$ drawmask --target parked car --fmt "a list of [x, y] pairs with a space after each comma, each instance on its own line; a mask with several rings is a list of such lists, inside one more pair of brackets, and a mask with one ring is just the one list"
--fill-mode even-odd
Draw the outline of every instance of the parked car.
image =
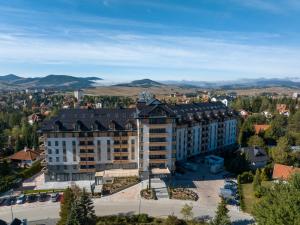
[[7, 206], [13, 205], [17, 203], [16, 202], [17, 198], [14, 196], [12, 196], [8, 198], [7, 199], [5, 203]]
[[59, 193], [52, 193], [51, 196], [51, 201], [53, 202], [57, 202], [59, 198]]
[[30, 202], [35, 202], [37, 199], [37, 195], [33, 194], [29, 195], [27, 198], [27, 202], [32, 203]]
[[21, 204], [25, 203], [26, 199], [26, 196], [23, 194], [19, 196], [16, 201], [17, 204]]
[[0, 201], [0, 205], [4, 205], [7, 200], [7, 198], [1, 198]]
[[225, 185], [230, 185], [237, 186], [237, 183], [231, 179], [225, 179], [224, 184]]
[[233, 199], [235, 194], [234, 191], [230, 190], [231, 189], [220, 188], [219, 196], [224, 198], [225, 199]]
[[38, 201], [41, 202], [46, 201], [46, 200], [48, 196], [46, 193], [41, 193], [38, 197]]

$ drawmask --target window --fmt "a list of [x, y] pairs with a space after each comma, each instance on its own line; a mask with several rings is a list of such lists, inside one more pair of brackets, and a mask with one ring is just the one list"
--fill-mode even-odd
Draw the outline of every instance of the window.
[[73, 170], [77, 170], [77, 165], [73, 165]]
[[59, 162], [59, 157], [56, 157], [56, 162]]
[[59, 149], [56, 149], [56, 154], [59, 154]]
[[67, 157], [65, 155], [63, 158], [64, 162], [67, 162]]
[[58, 141], [55, 141], [55, 146], [58, 146]]
[[52, 157], [49, 157], [49, 162], [52, 162]]
[[76, 146], [76, 141], [72, 141], [72, 145], [75, 146]]
[[66, 146], [66, 142], [64, 141], [62, 141], [62, 145], [65, 146]]
[[107, 140], [107, 160], [111, 160], [111, 151], [110, 144], [110, 140]]
[[97, 149], [98, 157], [98, 161], [101, 161], [101, 142], [99, 139], [97, 142]]
[[51, 146], [51, 141], [48, 141], [48, 146]]
[[73, 161], [76, 162], [77, 161], [76, 152], [76, 148], [77, 147], [73, 146]]
[[52, 154], [52, 150], [50, 149], [48, 149], [48, 154]]
[[64, 170], [67, 170], [67, 166], [65, 164], [64, 166]]

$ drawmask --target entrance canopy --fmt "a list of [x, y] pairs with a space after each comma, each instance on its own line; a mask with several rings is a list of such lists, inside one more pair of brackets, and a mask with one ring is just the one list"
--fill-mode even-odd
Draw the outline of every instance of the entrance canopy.
[[167, 168], [154, 168], [151, 170], [153, 176], [154, 175], [169, 175], [170, 174], [170, 170]]
[[109, 170], [105, 170], [100, 172], [96, 172], [95, 177], [111, 178], [120, 177], [126, 177], [139, 176], [139, 172], [138, 169], [111, 169]]

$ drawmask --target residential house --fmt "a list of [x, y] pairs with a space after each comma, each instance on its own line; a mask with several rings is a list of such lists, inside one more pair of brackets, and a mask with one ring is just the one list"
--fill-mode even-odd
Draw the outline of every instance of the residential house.
[[249, 163], [250, 168], [254, 170], [258, 168], [262, 168], [265, 167], [269, 160], [269, 158], [265, 150], [261, 148], [257, 147], [244, 147], [246, 148], [241, 148], [240, 151], [243, 154], [245, 154], [246, 159]]
[[295, 173], [300, 173], [300, 168], [295, 167], [291, 166], [287, 166], [282, 164], [275, 164], [274, 166], [272, 178], [275, 180], [282, 180], [286, 181]]
[[279, 114], [287, 116], [289, 116], [290, 112], [289, 111], [286, 104], [277, 104], [276, 106], [276, 110], [277, 110]]
[[9, 157], [11, 161], [20, 167], [28, 167], [32, 166], [32, 164], [36, 161], [40, 159], [40, 156], [41, 152], [37, 150], [32, 149], [28, 149], [26, 146], [23, 150], [17, 152]]
[[269, 130], [270, 125], [266, 124], [255, 124], [254, 126], [255, 134], [257, 135], [262, 132], [265, 132], [268, 128]]

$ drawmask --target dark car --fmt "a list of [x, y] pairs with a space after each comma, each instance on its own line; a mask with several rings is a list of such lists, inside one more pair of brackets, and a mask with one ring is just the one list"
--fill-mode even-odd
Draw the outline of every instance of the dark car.
[[46, 201], [48, 197], [49, 196], [45, 193], [41, 193], [38, 198], [38, 201], [41, 202]]
[[0, 205], [4, 205], [7, 200], [7, 198], [1, 198], [0, 201]]
[[53, 202], [57, 202], [59, 198], [60, 194], [59, 196], [59, 193], [52, 193], [51, 196], [51, 201]]
[[31, 203], [36, 201], [37, 200], [37, 196], [34, 194], [32, 194], [27, 197], [27, 202]]
[[8, 206], [16, 204], [17, 198], [14, 196], [12, 196], [8, 198], [5, 203], [6, 203], [7, 207]]

